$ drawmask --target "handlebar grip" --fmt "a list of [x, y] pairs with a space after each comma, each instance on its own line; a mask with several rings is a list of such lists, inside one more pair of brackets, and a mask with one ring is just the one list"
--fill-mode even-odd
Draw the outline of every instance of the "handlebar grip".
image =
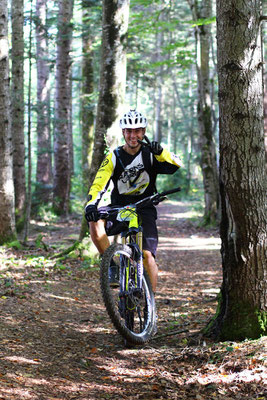
[[177, 188], [166, 191], [159, 193], [160, 196], [164, 196], [174, 193], [181, 191], [181, 187], [177, 187]]

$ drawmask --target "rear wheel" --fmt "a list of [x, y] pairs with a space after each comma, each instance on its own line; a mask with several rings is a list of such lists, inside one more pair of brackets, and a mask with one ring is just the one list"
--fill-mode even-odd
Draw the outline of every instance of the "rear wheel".
[[[118, 244], [112, 244], [105, 252], [102, 259], [100, 274], [101, 289], [104, 302], [108, 313], [114, 326], [123, 337], [128, 344], [143, 344], [149, 340], [153, 334], [155, 327], [156, 316], [154, 295], [152, 290], [151, 283], [145, 270], [142, 281], [142, 290], [136, 289], [136, 263], [133, 259], [135, 258], [130, 247], [126, 245]], [[116, 288], [111, 288], [109, 284], [109, 267], [112, 263], [118, 266], [120, 278], [120, 287]], [[129, 273], [126, 272], [125, 265], [129, 265], [128, 269]]]

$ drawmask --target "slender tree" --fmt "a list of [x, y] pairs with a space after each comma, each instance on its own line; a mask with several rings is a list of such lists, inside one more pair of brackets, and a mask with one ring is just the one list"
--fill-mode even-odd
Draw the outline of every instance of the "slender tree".
[[57, 42], [56, 69], [55, 107], [55, 120], [54, 143], [54, 177], [53, 204], [55, 211], [59, 214], [68, 214], [69, 210], [69, 200], [71, 172], [70, 141], [71, 132], [69, 131], [70, 127], [71, 103], [70, 89], [71, 67], [71, 59], [70, 55], [72, 35], [72, 27], [71, 22], [73, 10], [73, 0], [60, 0], [59, 3], [58, 29]]
[[27, 185], [26, 208], [26, 213], [24, 229], [23, 236], [23, 243], [27, 244], [29, 230], [31, 210], [32, 200], [32, 150], [31, 152], [32, 146], [32, 138], [31, 134], [32, 120], [32, 92], [31, 94], [32, 86], [32, 44], [33, 22], [33, 0], [30, 0], [30, 15], [29, 38], [28, 61], [29, 64], [28, 69], [28, 90], [27, 109], [28, 113], [27, 126], [27, 140], [28, 162], [28, 174]]
[[[196, 61], [198, 84], [198, 114], [199, 136], [199, 141], [201, 153], [201, 167], [203, 176], [204, 194], [205, 204], [204, 219], [206, 223], [214, 223], [218, 219], [219, 201], [219, 195], [218, 172], [216, 158], [216, 152], [212, 114], [211, 93], [210, 68], [211, 29], [209, 24], [205, 23], [202, 25], [197, 25], [195, 29], [196, 45]], [[206, 20], [212, 17], [212, 0], [203, 0], [200, 2], [196, 0], [188, 0], [192, 13], [193, 17], [196, 21], [202, 19]]]
[[12, 74], [11, 87], [11, 130], [14, 149], [13, 166], [13, 171], [15, 191], [15, 204], [17, 225], [18, 231], [23, 228], [25, 217], [26, 191], [25, 170], [25, 154], [24, 131], [24, 33], [23, 29], [24, 21], [24, 0], [12, 0], [11, 7], [12, 35], [12, 44], [11, 55], [12, 65], [11, 70]]
[[264, 123], [265, 141], [265, 154], [266, 170], [267, 172], [267, 70], [265, 73], [265, 77], [264, 84], [265, 82], [264, 89]]
[[[117, 0], [112, 2], [104, 0], [103, 5], [102, 30], [102, 50], [100, 72], [100, 86], [96, 120], [94, 147], [94, 162], [96, 159], [99, 166], [99, 162], [103, 157], [104, 142], [110, 147], [118, 142], [118, 124], [124, 104], [124, 100], [126, 80], [126, 45], [130, 0]], [[96, 172], [91, 170], [90, 177]]]
[[83, 1], [83, 13], [82, 20], [83, 24], [82, 39], [83, 50], [82, 69], [82, 146], [82, 155], [83, 177], [83, 185], [86, 193], [88, 183], [89, 169], [91, 162], [94, 138], [94, 120], [95, 114], [94, 105], [92, 98], [94, 91], [94, 78], [93, 55], [94, 28], [90, 22], [90, 15], [92, 7], [95, 3], [92, 1]]
[[9, 79], [8, 28], [8, 17], [7, 0], [0, 0], [0, 127], [1, 125], [0, 134], [0, 188], [0, 244], [16, 238], [14, 204], [14, 192], [12, 160], [12, 144], [10, 124], [10, 96]]
[[47, 4], [46, 0], [36, 0], [36, 51], [37, 73], [37, 160], [36, 183], [36, 188], [35, 195], [37, 203], [46, 203], [49, 201], [51, 193], [52, 178], [52, 157], [50, 123], [50, 92], [49, 77], [48, 46], [46, 22], [47, 10]]
[[[130, 0], [117, 0], [112, 2], [105, 0], [103, 1], [102, 34], [102, 51], [101, 60], [100, 83], [96, 120], [93, 155], [94, 158], [90, 170], [88, 182], [90, 187], [98, 169], [105, 155], [107, 145], [110, 146], [116, 142], [120, 133], [118, 122], [124, 101], [124, 97], [126, 80], [126, 57], [125, 48], [128, 25], [129, 6]], [[86, 224], [83, 222], [80, 234], [80, 238], [84, 237], [86, 230]]]
[[[164, 70], [163, 65], [160, 65], [157, 70], [157, 77], [155, 81], [155, 122], [154, 139], [160, 143], [162, 139], [162, 134], [163, 112], [162, 107], [163, 109], [163, 98], [164, 94], [163, 90], [164, 86], [163, 79], [163, 72]], [[162, 54], [163, 40], [164, 42], [163, 28], [160, 26], [156, 33], [155, 44], [156, 48], [155, 49], [155, 61], [160, 64], [163, 60]], [[159, 15], [159, 21], [162, 21], [163, 17], [163, 10]], [[161, 6], [162, 8], [162, 3]]]
[[257, 338], [267, 333], [267, 233], [266, 182], [263, 119], [262, 56], [260, 34], [261, 0], [249, 0], [242, 2], [238, 0], [217, 0], [217, 32], [218, 54], [220, 124], [220, 183], [222, 207], [222, 218], [221, 225], [223, 280], [217, 318], [213, 321], [211, 330], [222, 340], [241, 340], [245, 338]]

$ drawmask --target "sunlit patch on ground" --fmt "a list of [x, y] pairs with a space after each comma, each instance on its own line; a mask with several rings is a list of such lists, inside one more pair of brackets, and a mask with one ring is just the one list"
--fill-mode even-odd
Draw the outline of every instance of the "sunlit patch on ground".
[[170, 249], [183, 250], [219, 250], [221, 246], [221, 240], [218, 238], [204, 238], [193, 236], [186, 238], [172, 238], [161, 236], [160, 238], [158, 250], [165, 251], [169, 251]]
[[[262, 400], [266, 398], [266, 364], [267, 360], [266, 337], [257, 341], [214, 343], [201, 335], [200, 331], [215, 314], [222, 277], [219, 234], [214, 230], [202, 230], [191, 223], [192, 211], [184, 204], [171, 202], [159, 207], [159, 220], [160, 242], [157, 260], [160, 268], [158, 290], [156, 296], [158, 315], [158, 334], [143, 348], [125, 348], [124, 343], [109, 320], [102, 301], [99, 284], [99, 272], [94, 268], [83, 269], [83, 259], [55, 261], [44, 251], [34, 249], [21, 251], [0, 248], [0, 396], [0, 400], [92, 400], [101, 399], [157, 400], [162, 399], [185, 400]], [[76, 220], [57, 225], [54, 231], [52, 226], [37, 226], [38, 230], [47, 228], [44, 238], [50, 243], [67, 243], [70, 237], [65, 235], [75, 235], [80, 230]], [[34, 241], [39, 231], [32, 236]]]

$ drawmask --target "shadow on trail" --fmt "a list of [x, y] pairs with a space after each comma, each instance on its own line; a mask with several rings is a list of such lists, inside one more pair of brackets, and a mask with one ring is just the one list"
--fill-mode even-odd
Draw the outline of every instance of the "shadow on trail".
[[[207, 347], [199, 333], [216, 310], [216, 298], [221, 280], [221, 264], [218, 235], [211, 239], [207, 233], [191, 228], [184, 217], [186, 209], [162, 203], [159, 209], [159, 219], [160, 241], [157, 259], [160, 269], [158, 291], [156, 297], [158, 312], [158, 333], [152, 341], [142, 348], [126, 349], [121, 338], [110, 323], [101, 298], [97, 268], [82, 269], [82, 260], [65, 260], [62, 265], [67, 269], [41, 271], [30, 265], [25, 268], [23, 277], [18, 276], [23, 272], [18, 261], [18, 268], [9, 270], [14, 279], [21, 279], [19, 289], [10, 292], [0, 298], [1, 317], [0, 328], [0, 400], [38, 400], [151, 399], [235, 399], [254, 398], [264, 390], [263, 384], [259, 379], [252, 389], [250, 384], [238, 377], [229, 379], [232, 360], [227, 359], [229, 352], [210, 343]], [[242, 368], [235, 356], [235, 368]], [[64, 237], [64, 232], [60, 231], [60, 242]]]

